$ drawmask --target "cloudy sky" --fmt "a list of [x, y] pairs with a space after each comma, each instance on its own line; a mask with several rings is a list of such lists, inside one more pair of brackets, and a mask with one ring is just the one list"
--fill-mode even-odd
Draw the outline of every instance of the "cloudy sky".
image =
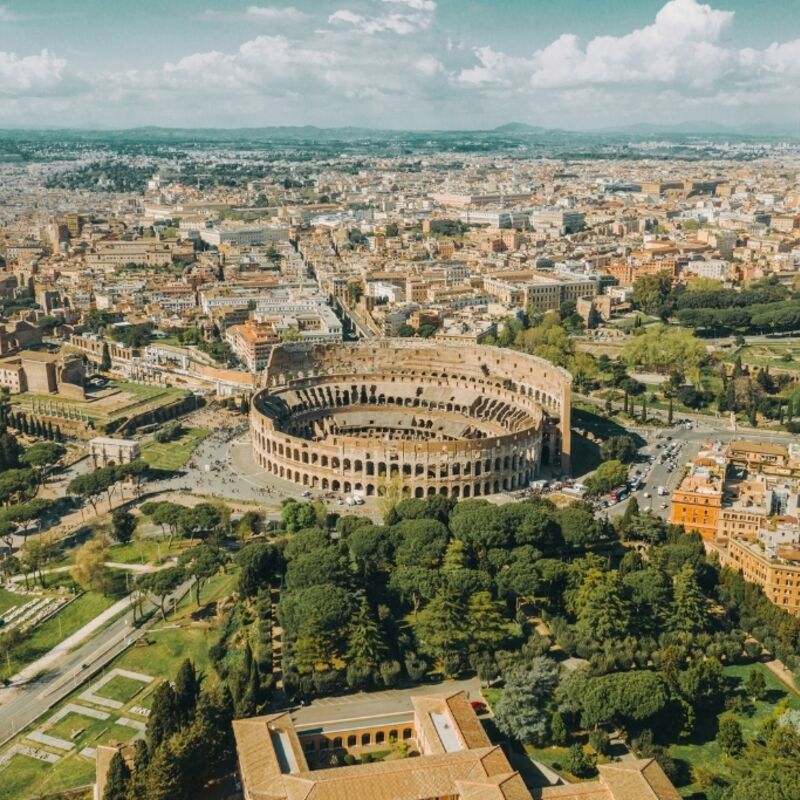
[[644, 122], [711, 121], [735, 125], [765, 122], [800, 125], [800, 0], [615, 0], [290, 0], [254, 0], [258, 3], [216, 0], [0, 0], [0, 126], [126, 127], [144, 125], [228, 127], [274, 125], [366, 126], [380, 128], [486, 128], [512, 121], [580, 129]]

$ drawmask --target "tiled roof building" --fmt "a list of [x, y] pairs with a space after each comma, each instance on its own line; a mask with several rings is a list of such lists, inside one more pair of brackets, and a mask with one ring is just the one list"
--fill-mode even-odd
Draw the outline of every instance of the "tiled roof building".
[[598, 781], [542, 788], [531, 793], [500, 747], [492, 745], [463, 691], [447, 696], [412, 697], [413, 721], [396, 723], [399, 729], [412, 734], [410, 744], [418, 756], [338, 767], [313, 769], [308, 765], [321, 750], [328, 755], [356, 748], [343, 747], [344, 742], [372, 744], [386, 740], [377, 731], [386, 725], [380, 720], [353, 720], [351, 725], [335, 722], [315, 726], [312, 730], [298, 730], [288, 712], [234, 721], [239, 768], [245, 800], [435, 800], [577, 800], [679, 800], [679, 795], [654, 759], [633, 760], [600, 766]]

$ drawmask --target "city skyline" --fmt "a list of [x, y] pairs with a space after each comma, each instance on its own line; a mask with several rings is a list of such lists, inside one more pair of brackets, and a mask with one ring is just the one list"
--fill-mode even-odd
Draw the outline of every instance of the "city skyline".
[[689, 123], [700, 129], [709, 123], [757, 130], [760, 124], [799, 128], [800, 18], [787, 0], [771, 0], [754, 8], [743, 0], [619, 2], [607, 9], [583, 0], [568, 0], [555, 8], [537, 0], [496, 3], [443, 0], [299, 0], [291, 3], [201, 2], [182, 0], [165, 8], [148, 0], [138, 4], [103, 4], [93, 0], [7, 0], [0, 4], [0, 127], [122, 128], [149, 125], [170, 127], [351, 126], [396, 129], [486, 129], [514, 121], [545, 127], [588, 130], [639, 124], [670, 125]]

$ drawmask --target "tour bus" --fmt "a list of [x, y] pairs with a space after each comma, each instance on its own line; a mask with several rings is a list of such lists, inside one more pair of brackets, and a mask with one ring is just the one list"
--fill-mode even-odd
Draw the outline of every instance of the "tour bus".
[[610, 492], [610, 496], [611, 500], [615, 503], [621, 501], [627, 495], [629, 490], [627, 486], [623, 484], [613, 488]]

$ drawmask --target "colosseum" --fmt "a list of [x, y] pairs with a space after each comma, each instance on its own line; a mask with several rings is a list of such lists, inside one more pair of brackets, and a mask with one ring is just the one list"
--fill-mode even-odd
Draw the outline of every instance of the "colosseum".
[[437, 494], [460, 498], [479, 497], [525, 487], [538, 475], [540, 466], [549, 464], [558, 472], [569, 472], [571, 379], [567, 372], [537, 357], [493, 347], [403, 339], [384, 339], [341, 344], [285, 344], [273, 348], [265, 373], [265, 386], [253, 398], [250, 419], [254, 459], [266, 471], [312, 489], [382, 495], [389, 484], [400, 484], [404, 493], [417, 498]]

